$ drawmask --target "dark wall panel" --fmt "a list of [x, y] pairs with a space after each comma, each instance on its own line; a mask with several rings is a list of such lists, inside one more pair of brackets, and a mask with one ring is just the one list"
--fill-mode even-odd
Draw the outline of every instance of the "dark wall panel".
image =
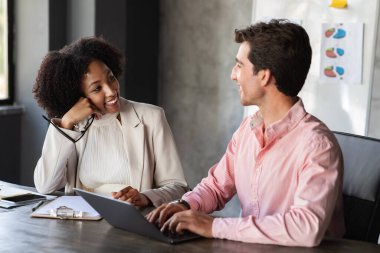
[[114, 0], [111, 2], [108, 0], [96, 0], [95, 31], [97, 35], [102, 35], [109, 40], [122, 49], [126, 59], [125, 72], [121, 84], [122, 95], [129, 99], [142, 102], [157, 104], [158, 98], [158, 50], [159, 18], [159, 4], [158, 0], [148, 1], [150, 0]]
[[0, 169], [0, 180], [12, 183], [20, 183], [20, 165], [21, 125], [21, 109], [19, 108], [13, 107], [8, 110], [4, 107], [0, 112], [0, 160], [1, 164]]
[[50, 0], [49, 3], [49, 50], [57, 50], [61, 48], [66, 45], [67, 41], [67, 14], [68, 16], [67, 7], [67, 1], [62, 1]]

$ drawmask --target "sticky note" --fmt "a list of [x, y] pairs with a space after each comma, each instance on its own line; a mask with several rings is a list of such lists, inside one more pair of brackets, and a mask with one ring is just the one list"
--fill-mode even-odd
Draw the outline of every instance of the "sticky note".
[[347, 0], [331, 0], [331, 2], [329, 6], [329, 7], [340, 8], [346, 8], [347, 6]]

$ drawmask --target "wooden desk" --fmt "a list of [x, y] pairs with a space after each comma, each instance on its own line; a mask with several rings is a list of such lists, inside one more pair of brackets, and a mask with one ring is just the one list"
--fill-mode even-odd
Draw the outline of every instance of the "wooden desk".
[[332, 240], [328, 239], [324, 240], [320, 246], [314, 248], [292, 247], [286, 247], [271, 245], [265, 245], [244, 243], [225, 240], [211, 239], [199, 239], [176, 245], [170, 245], [115, 228], [108, 224], [105, 220], [97, 221], [82, 221], [30, 218], [32, 205], [10, 209], [0, 209], [0, 252], [87, 252], [85, 253], [105, 252], [109, 253], [116, 252], [137, 252], [166, 253], [170, 252], [181, 253], [191, 252], [192, 253], [212, 252], [219, 253], [227, 252], [252, 253], [264, 252], [287, 253], [311, 252], [315, 253], [320, 252], [343, 253], [380, 253], [380, 246], [373, 244], [356, 241], [346, 240]]

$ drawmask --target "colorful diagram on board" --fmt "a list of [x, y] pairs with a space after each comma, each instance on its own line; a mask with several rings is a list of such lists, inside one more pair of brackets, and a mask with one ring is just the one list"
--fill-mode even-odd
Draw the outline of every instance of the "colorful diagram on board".
[[321, 45], [320, 50], [319, 81], [322, 84], [361, 84], [362, 82], [363, 45], [364, 33], [364, 22], [343, 23], [336, 22], [338, 23], [323, 23], [320, 32]]
[[346, 35], [346, 31], [342, 28], [330, 28], [325, 31], [325, 35], [327, 38], [331, 38], [329, 37], [333, 36], [333, 38], [337, 39], [341, 39], [345, 37]]
[[336, 48], [332, 47], [331, 48], [327, 48], [325, 52], [326, 56], [330, 58], [337, 58], [339, 56], [343, 56], [344, 54], [344, 49], [340, 48]]
[[335, 78], [333, 77], [337, 77], [337, 75], [342, 76], [343, 76], [345, 71], [343, 67], [337, 66], [334, 68], [334, 66], [329, 66], [324, 68], [324, 72], [325, 76]]
[[334, 63], [331, 62], [325, 67], [323, 72], [326, 77], [331, 78], [336, 78], [343, 79], [343, 75], [345, 74], [345, 68], [340, 64], [342, 59], [344, 62], [345, 49], [336, 45], [341, 45], [340, 42], [347, 39], [345, 38], [347, 34], [346, 29], [342, 28], [342, 23], [337, 27], [328, 27], [324, 31], [324, 35], [326, 40], [334, 40], [338, 38], [339, 42], [335, 42], [336, 46], [331, 46], [324, 49], [326, 57], [334, 61]]

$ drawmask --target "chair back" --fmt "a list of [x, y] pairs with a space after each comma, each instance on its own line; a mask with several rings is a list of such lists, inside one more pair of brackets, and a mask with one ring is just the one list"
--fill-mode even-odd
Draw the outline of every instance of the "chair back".
[[338, 132], [334, 132], [339, 143], [343, 154], [344, 166], [343, 193], [344, 209], [346, 228], [345, 238], [378, 243], [380, 231], [380, 140], [368, 137]]

